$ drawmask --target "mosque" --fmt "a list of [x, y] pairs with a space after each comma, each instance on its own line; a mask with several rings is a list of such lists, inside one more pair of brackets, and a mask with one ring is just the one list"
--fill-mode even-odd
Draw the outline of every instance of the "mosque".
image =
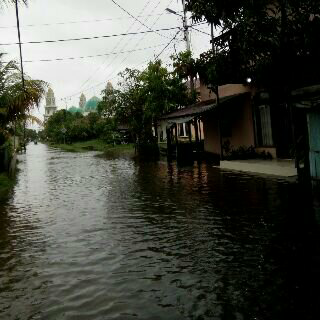
[[[74, 113], [78, 112], [84, 115], [85, 116], [89, 114], [91, 112], [97, 112], [97, 108], [100, 101], [101, 103], [101, 99], [95, 96], [94, 96], [87, 101], [85, 95], [82, 93], [79, 100], [79, 107], [77, 107], [73, 106], [68, 109], [69, 112]], [[109, 92], [113, 90], [113, 87], [111, 82], [109, 81], [107, 84], [106, 89], [107, 93], [109, 90]]]
[[[95, 96], [91, 97], [87, 102], [86, 97], [83, 93], [82, 93], [79, 100], [79, 107], [71, 106], [68, 110], [69, 112], [74, 113], [78, 112], [84, 115], [85, 116], [89, 114], [91, 112], [97, 112], [97, 108], [100, 101], [101, 103], [101, 99]], [[57, 108], [53, 90], [50, 87], [46, 95], [46, 104], [45, 108], [44, 121], [46, 122], [50, 116], [54, 114], [57, 111], [58, 107]], [[113, 89], [111, 82], [108, 82], [105, 90], [108, 92], [112, 91]]]
[[57, 106], [56, 105], [54, 93], [52, 89], [50, 87], [46, 95], [46, 102], [44, 118], [44, 122], [46, 122], [50, 116], [54, 114], [57, 110]]
[[70, 107], [68, 110], [69, 112], [74, 113], [78, 112], [84, 115], [85, 116], [89, 114], [91, 112], [97, 112], [97, 107], [100, 101], [102, 100], [95, 96], [94, 96], [87, 101], [85, 95], [82, 93], [80, 97], [79, 103], [79, 107], [78, 108], [74, 106]]

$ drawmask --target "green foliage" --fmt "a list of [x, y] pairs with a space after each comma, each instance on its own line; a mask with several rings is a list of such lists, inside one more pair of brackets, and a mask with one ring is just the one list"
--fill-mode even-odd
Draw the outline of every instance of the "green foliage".
[[115, 116], [117, 112], [117, 96], [119, 92], [111, 87], [107, 87], [106, 89], [102, 90], [101, 95], [102, 93], [103, 99], [99, 103], [97, 107], [97, 110], [99, 114], [106, 118], [111, 118]]
[[197, 93], [195, 89], [194, 84], [197, 78], [199, 71], [197, 62], [192, 56], [192, 51], [183, 51], [176, 55], [172, 55], [171, 58], [173, 62], [173, 79], [177, 78], [186, 81], [190, 83], [187, 100], [185, 104], [188, 105], [195, 103], [197, 100]]
[[231, 145], [229, 140], [225, 140], [223, 144], [224, 159], [227, 160], [242, 160], [255, 159], [272, 160], [272, 155], [268, 152], [263, 151], [261, 152], [257, 152], [254, 147], [254, 146], [247, 147], [245, 146], [241, 146], [237, 148], [235, 148]]
[[[26, 138], [26, 141], [33, 141], [38, 140], [38, 133], [33, 129], [25, 128], [25, 131], [24, 129], [23, 122], [17, 122], [16, 125], [15, 136], [19, 137], [19, 141], [23, 141], [24, 137]], [[12, 135], [14, 129], [12, 128], [11, 127]]]
[[0, 125], [3, 127], [7, 126], [10, 122], [23, 119], [26, 119], [26, 117], [35, 106], [38, 106], [43, 96], [44, 96], [47, 85], [44, 81], [38, 80], [33, 80], [28, 77], [25, 77], [25, 88], [23, 88], [21, 78], [21, 73], [16, 63], [13, 61], [6, 63], [2, 63], [3, 54], [0, 54]]
[[[74, 113], [64, 110], [60, 110], [51, 116], [46, 123], [44, 131], [40, 135], [44, 140], [48, 139], [55, 143], [62, 143], [66, 138], [66, 142], [71, 143], [79, 141], [85, 141], [98, 138], [106, 139], [110, 136], [110, 132], [114, 132], [115, 128], [112, 120], [103, 118], [97, 113], [89, 113], [86, 117], [79, 113]], [[63, 127], [67, 131], [63, 133]]]
[[[207, 75], [203, 78], [213, 85], [235, 81], [244, 81], [247, 76], [251, 77], [256, 85], [266, 87], [275, 92], [285, 92], [292, 88], [303, 86], [319, 82], [320, 67], [318, 39], [320, 31], [320, 0], [314, 0], [223, 0], [186, 0], [188, 9], [192, 12], [193, 19], [197, 21], [204, 19], [218, 27], [222, 35], [214, 41], [219, 54], [214, 62], [211, 52], [206, 55], [212, 58], [202, 57], [200, 62], [202, 73], [207, 69]], [[213, 71], [215, 75], [210, 78], [210, 65], [214, 65]], [[223, 72], [224, 67], [227, 72]]]
[[9, 192], [13, 187], [15, 182], [14, 179], [9, 178], [7, 174], [3, 173], [0, 173], [0, 200], [6, 198]]
[[[5, 6], [13, 5], [15, 4], [15, 0], [0, 0], [0, 9]], [[28, 4], [28, 0], [18, 0], [18, 3], [22, 3], [26, 5]]]
[[172, 55], [171, 58], [173, 61], [174, 72], [178, 77], [182, 79], [187, 80], [191, 77], [193, 79], [197, 77], [197, 71], [196, 62], [192, 55], [191, 51], [184, 51], [182, 52], [181, 52], [176, 55]]
[[104, 95], [103, 100], [99, 105], [99, 109], [100, 113], [107, 117], [114, 119], [116, 125], [125, 124], [129, 127], [131, 134], [140, 146], [144, 145], [153, 144], [155, 140], [152, 133], [152, 126], [157, 127], [157, 122], [161, 116], [189, 104], [190, 100], [185, 83], [176, 73], [169, 72], [167, 68], [163, 66], [161, 60], [157, 60], [153, 62], [150, 62], [147, 68], [141, 72], [139, 70], [129, 69], [124, 70], [120, 75], [119, 90], [115, 90], [103, 91]]

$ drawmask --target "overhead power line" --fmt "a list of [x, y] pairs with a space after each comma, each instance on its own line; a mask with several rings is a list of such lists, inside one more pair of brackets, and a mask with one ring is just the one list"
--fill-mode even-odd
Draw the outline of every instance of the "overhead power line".
[[[173, 27], [169, 28], [166, 28], [154, 30], [149, 30], [138, 32], [124, 33], [120, 34], [106, 35], [98, 36], [86, 37], [76, 38], [62, 39], [52, 40], [32, 41], [23, 42], [21, 43], [22, 45], [29, 44], [34, 44], [51, 43], [64, 42], [75, 41], [88, 40], [106, 38], [118, 37], [123, 36], [136, 35], [148, 33], [156, 33], [160, 31], [169, 31], [173, 30], [180, 29], [180, 27]], [[15, 45], [19, 44], [19, 42], [17, 43], [0, 43], [0, 46], [6, 46]]]
[[[109, 18], [103, 19], [83, 20], [70, 21], [60, 22], [51, 23], [33, 24], [29, 24], [19, 26], [22, 28], [31, 27], [45, 26], [62, 25], [72, 24], [91, 23], [102, 22], [118, 20], [124, 20], [133, 19], [131, 16], [129, 17], [123, 17]], [[159, 16], [164, 14], [168, 15], [171, 13], [166, 12], [165, 13], [161, 13], [144, 15], [139, 15], [135, 17], [140, 18], [155, 16]], [[16, 26], [0, 26], [0, 29], [7, 29], [16, 28]]]
[[198, 29], [192, 26], [190, 26], [192, 29], [198, 32], [206, 35], [210, 36], [212, 35], [208, 33]]
[[75, 60], [82, 59], [99, 57], [106, 56], [121, 54], [126, 53], [130, 53], [134, 52], [143, 51], [149, 49], [157, 48], [162, 46], [165, 44], [161, 44], [156, 46], [151, 46], [143, 48], [136, 49], [124, 51], [112, 52], [107, 53], [103, 54], [91, 55], [83, 56], [71, 57], [57, 58], [47, 59], [29, 60], [25, 60], [22, 62], [26, 63], [43, 62], [62, 61], [71, 60]]
[[[82, 90], [74, 94], [68, 96], [65, 98], [70, 98], [75, 96], [83, 92], [91, 90], [96, 88], [100, 86], [101, 85], [106, 83], [106, 80], [103, 81], [98, 83], [88, 88]], [[153, 59], [154, 61], [157, 60], [176, 38], [181, 31], [180, 29], [175, 35], [166, 45], [160, 52], [161, 53], [157, 54], [155, 58]], [[136, 67], [142, 64], [146, 63], [151, 60], [146, 60], [136, 66]], [[112, 78], [108, 79], [109, 80], [115, 79], [117, 76], [117, 75]], [[143, 69], [146, 70], [146, 69], [147, 68]]]
[[[100, 64], [98, 68], [81, 84], [80, 89], [82, 90], [83, 88], [105, 64], [108, 61], [106, 60], [101, 64]], [[143, 7], [140, 11], [138, 15], [141, 15], [146, 9], [152, 1], [153, 0], [149, 0]], [[132, 38], [133, 40], [134, 36], [132, 36], [128, 39], [126, 39], [124, 46], [123, 46], [119, 49], [122, 50], [127, 47], [131, 40]], [[117, 42], [112, 51], [116, 50], [121, 43], [122, 43], [125, 38], [121, 37]], [[128, 28], [126, 32], [130, 32], [135, 24], [136, 22], [136, 20], [133, 21], [133, 22]], [[116, 55], [110, 62], [107, 67], [117, 59]], [[134, 32], [136, 32], [140, 31], [141, 27], [141, 25], [139, 29]]]
[[155, 58], [154, 61], [158, 59], [161, 55], [170, 45], [176, 38], [180, 32], [181, 31], [180, 29], [170, 41], [162, 50]]
[[[134, 16], [124, 8], [115, 1], [113, 0], [111, 0], [114, 4], [127, 14], [138, 22], [143, 26], [147, 28], [147, 29], [151, 31], [152, 29], [147, 25], [140, 20], [136, 17]], [[157, 32], [154, 32], [157, 34], [162, 37], [169, 38]]]
[[[151, 28], [154, 28], [157, 23], [166, 11], [163, 11], [163, 14], [157, 17], [157, 18], [153, 23], [151, 26]], [[147, 34], [145, 34], [140, 38], [142, 39], [137, 40], [137, 42], [134, 47], [135, 49], [139, 43], [143, 41]], [[129, 58], [130, 54], [128, 54], [128, 55], [124, 57], [120, 63], [120, 65], [121, 65]], [[108, 78], [114, 74], [117, 70], [114, 69], [107, 75], [107, 79]], [[152, 12], [161, 4], [161, 0], [159, 0], [157, 4], [155, 6]], [[174, 0], [169, 0], [169, 1], [166, 7], [170, 6], [170, 5], [173, 1]], [[112, 61], [110, 61], [110, 62], [106, 68], [104, 69], [107, 69], [112, 63]], [[145, 23], [147, 22], [149, 18], [145, 21]], [[133, 39], [133, 37], [130, 38]]]

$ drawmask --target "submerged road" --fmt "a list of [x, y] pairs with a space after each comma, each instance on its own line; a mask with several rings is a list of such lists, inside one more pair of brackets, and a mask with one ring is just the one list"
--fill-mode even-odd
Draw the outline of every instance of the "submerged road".
[[320, 283], [320, 248], [319, 235], [310, 210], [301, 199], [301, 191], [295, 183], [284, 180], [224, 172], [207, 164], [203, 164], [180, 168], [163, 162], [142, 164], [129, 159], [105, 159], [94, 153], [67, 153], [40, 144], [28, 146], [26, 154], [21, 155], [16, 187], [8, 200], [0, 204], [0, 320], [53, 319], [101, 320], [116, 319], [237, 319], [241, 320], [288, 319], [319, 319]]

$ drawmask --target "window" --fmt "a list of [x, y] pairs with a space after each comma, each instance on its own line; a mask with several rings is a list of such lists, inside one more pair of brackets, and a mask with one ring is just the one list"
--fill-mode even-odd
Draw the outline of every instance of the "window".
[[257, 141], [260, 147], [261, 146], [273, 146], [272, 128], [271, 123], [271, 117], [270, 106], [268, 105], [262, 105], [257, 108], [256, 127], [257, 125]]
[[187, 135], [186, 127], [186, 123], [180, 123], [178, 127], [178, 132], [180, 137], [186, 137]]

